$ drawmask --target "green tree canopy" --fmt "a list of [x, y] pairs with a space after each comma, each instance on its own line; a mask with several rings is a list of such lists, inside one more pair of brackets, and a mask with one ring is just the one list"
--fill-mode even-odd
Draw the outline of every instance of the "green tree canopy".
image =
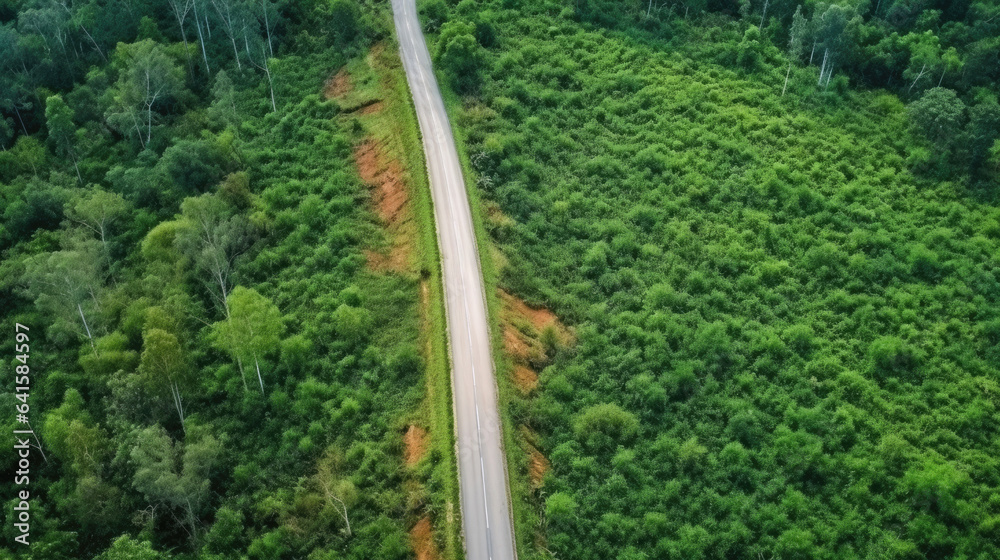
[[132, 44], [119, 44], [114, 54], [112, 63], [119, 76], [112, 93], [113, 101], [107, 115], [108, 122], [120, 132], [138, 139], [143, 148], [152, 140], [153, 115], [158, 116], [168, 103], [176, 100], [184, 91], [184, 74], [180, 64], [163, 46], [149, 38]]
[[215, 323], [212, 328], [212, 341], [216, 347], [230, 353], [237, 361], [242, 374], [243, 363], [254, 362], [262, 393], [265, 390], [259, 364], [259, 360], [277, 348], [285, 331], [284, 321], [280, 311], [272, 302], [252, 288], [237, 287], [231, 293], [228, 300], [230, 312], [228, 319]]
[[221, 452], [221, 444], [203, 427], [191, 428], [184, 444], [174, 442], [161, 426], [153, 426], [137, 432], [135, 442], [129, 455], [136, 469], [132, 485], [143, 494], [150, 502], [163, 504], [183, 512], [183, 524], [192, 542], [197, 543], [201, 532], [200, 514], [210, 494], [210, 474]]
[[616, 443], [626, 443], [637, 434], [639, 427], [638, 419], [631, 413], [626, 411], [616, 404], [612, 403], [604, 403], [585, 408], [577, 417], [574, 423], [574, 429], [580, 436], [591, 445], [606, 446]]
[[475, 36], [475, 26], [470, 23], [458, 21], [450, 21], [443, 25], [437, 42], [436, 60], [450, 77], [455, 88], [460, 94], [471, 94], [479, 89], [481, 81], [481, 70], [485, 62], [485, 55]]
[[168, 556], [153, 549], [150, 542], [143, 540], [137, 540], [127, 534], [116, 539], [109, 548], [95, 558], [95, 560], [168, 560]]
[[185, 416], [181, 392], [182, 385], [186, 384], [191, 377], [191, 371], [186, 354], [175, 335], [158, 328], [151, 328], [143, 332], [143, 348], [139, 369], [142, 382], [149, 392], [161, 392], [165, 390], [169, 390], [180, 421], [183, 427]]
[[917, 131], [934, 146], [938, 153], [944, 155], [948, 154], [964, 124], [965, 118], [965, 105], [957, 96], [955, 92], [945, 88], [935, 87], [924, 93], [919, 100], [913, 102], [907, 108], [910, 119]]

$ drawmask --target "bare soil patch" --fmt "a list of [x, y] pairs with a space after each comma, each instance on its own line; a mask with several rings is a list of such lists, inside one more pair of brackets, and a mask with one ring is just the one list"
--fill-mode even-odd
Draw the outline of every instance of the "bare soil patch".
[[360, 108], [359, 113], [363, 115], [368, 115], [380, 112], [384, 106], [382, 101], [376, 101], [365, 105]]
[[538, 384], [538, 376], [536, 372], [526, 366], [520, 365], [515, 365], [513, 372], [513, 377], [515, 385], [523, 394], [527, 394], [534, 390]]
[[545, 475], [551, 467], [551, 463], [537, 447], [538, 438], [535, 432], [525, 425], [520, 425], [519, 430], [525, 444], [529, 457], [528, 473], [531, 487], [536, 490], [542, 487]]
[[440, 556], [435, 542], [433, 536], [432, 529], [429, 517], [425, 516], [419, 520], [415, 526], [410, 531], [410, 538], [417, 560], [437, 560]]
[[410, 197], [404, 181], [404, 170], [398, 161], [390, 157], [378, 142], [368, 138], [354, 149], [354, 158], [360, 178], [371, 187], [374, 209], [391, 235], [391, 245], [387, 251], [365, 251], [370, 269], [382, 271], [403, 271], [407, 269], [414, 249], [414, 238], [401, 230], [404, 223], [410, 218], [408, 208]]
[[408, 268], [409, 260], [409, 248], [406, 244], [400, 243], [390, 247], [387, 252], [382, 252], [370, 250], [364, 250], [367, 265], [371, 270], [379, 272], [400, 272], [404, 271]]
[[332, 99], [341, 97], [352, 91], [353, 85], [350, 76], [345, 67], [325, 82], [323, 92], [326, 99]]
[[543, 332], [552, 328], [558, 342], [564, 345], [570, 345], [575, 340], [572, 332], [561, 323], [553, 312], [544, 308], [531, 307], [522, 300], [502, 290], [499, 293], [502, 302], [501, 321], [505, 349], [508, 355], [521, 365], [528, 365], [545, 360], [545, 349], [541, 341]]
[[529, 457], [530, 461], [529, 468], [529, 473], [531, 484], [533, 488], [539, 488], [543, 486], [544, 482], [544, 477], [551, 465], [548, 459], [533, 445], [529, 444]]
[[537, 354], [537, 349], [533, 348], [532, 342], [522, 333], [515, 327], [509, 323], [504, 322], [503, 327], [503, 332], [504, 348], [508, 355], [515, 359], [516, 362], [527, 363], [531, 361]]
[[408, 202], [409, 197], [402, 178], [403, 170], [399, 162], [389, 158], [379, 144], [371, 140], [367, 140], [355, 149], [354, 156], [357, 167], [362, 180], [374, 187], [374, 197], [377, 211], [389, 226], [401, 221], [404, 206]]
[[539, 332], [549, 325], [560, 326], [556, 315], [549, 310], [544, 308], [534, 308], [529, 306], [522, 300], [506, 292], [501, 290], [500, 295], [505, 306], [515, 315], [527, 319]]
[[[568, 345], [574, 343], [574, 336], [571, 330], [561, 323], [556, 315], [548, 309], [530, 306], [520, 299], [502, 290], [499, 293], [502, 304], [501, 313], [501, 325], [505, 352], [512, 360], [511, 380], [520, 393], [527, 398], [537, 388], [539, 381], [535, 368], [541, 367], [548, 359], [542, 339], [555, 335], [555, 344]], [[528, 456], [528, 475], [531, 488], [538, 491], [544, 483], [544, 478], [550, 467], [550, 462], [538, 448], [536, 435], [525, 424], [520, 429]]]
[[405, 452], [405, 462], [407, 466], [411, 466], [417, 463], [425, 454], [429, 445], [429, 438], [426, 430], [416, 425], [410, 425], [404, 436]]

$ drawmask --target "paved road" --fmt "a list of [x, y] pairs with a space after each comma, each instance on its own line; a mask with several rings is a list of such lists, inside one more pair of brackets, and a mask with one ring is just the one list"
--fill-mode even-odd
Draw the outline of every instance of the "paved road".
[[391, 0], [402, 60], [418, 117], [428, 169], [442, 263], [450, 346], [463, 528], [467, 560], [512, 560], [516, 559], [508, 498], [507, 477], [499, 418], [483, 284], [470, 209], [459, 160], [444, 104], [434, 75], [428, 50], [417, 18], [414, 0]]

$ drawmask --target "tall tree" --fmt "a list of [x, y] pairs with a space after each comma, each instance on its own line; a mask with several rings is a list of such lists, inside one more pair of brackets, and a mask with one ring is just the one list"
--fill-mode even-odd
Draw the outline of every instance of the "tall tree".
[[64, 481], [73, 490], [59, 502], [60, 508], [73, 513], [81, 527], [95, 535], [105, 534], [117, 524], [121, 517], [120, 490], [105, 481], [103, 473], [111, 448], [107, 435], [100, 425], [93, 421], [86, 409], [83, 397], [74, 389], [68, 389], [65, 394], [62, 404], [46, 415], [41, 434], [52, 453], [64, 466]]
[[327, 518], [326, 511], [331, 511], [344, 522], [344, 533], [350, 537], [352, 533], [349, 516], [349, 510], [355, 503], [359, 496], [355, 485], [341, 473], [344, 469], [342, 455], [333, 447], [326, 450], [318, 465], [316, 474], [310, 480], [311, 486], [317, 490], [323, 502], [323, 509], [318, 516], [321, 520]]
[[268, 59], [262, 48], [261, 51], [261, 63], [257, 63], [251, 57], [251, 62], [259, 69], [263, 71], [267, 77], [270, 95], [270, 99], [272, 108], [272, 112], [276, 112], [276, 102], [273, 76], [269, 60]]
[[46, 109], [45, 113], [50, 142], [51, 142], [57, 155], [71, 159], [78, 179], [82, 184], [83, 180], [79, 168], [76, 150], [76, 128], [72, 120], [73, 111], [60, 96], [54, 95], [46, 98]]
[[28, 61], [29, 55], [24, 45], [25, 37], [11, 25], [0, 25], [0, 109], [13, 111], [19, 127], [26, 137], [29, 133], [21, 111], [30, 111], [33, 106], [32, 100], [34, 87], [34, 82], [29, 71]]
[[179, 249], [192, 260], [198, 271], [207, 275], [206, 285], [228, 318], [230, 314], [229, 299], [235, 262], [252, 244], [251, 226], [242, 215], [235, 214], [219, 197], [209, 194], [187, 198], [181, 204], [181, 217], [183, 225], [177, 232], [176, 242]]
[[953, 47], [950, 47], [942, 53], [941, 60], [941, 74], [939, 78], [937, 86], [941, 87], [946, 73], [953, 73], [961, 71], [963, 65], [963, 61], [957, 50]]
[[62, 317], [67, 324], [72, 321], [71, 317], [78, 314], [80, 321], [94, 353], [97, 354], [92, 328], [93, 323], [87, 319], [88, 311], [99, 307], [98, 296], [103, 284], [100, 253], [95, 241], [68, 239], [66, 249], [49, 253], [43, 253], [28, 259], [25, 263], [24, 279], [38, 306], [49, 310], [54, 317]]
[[[177, 22], [184, 46], [185, 56], [190, 60], [187, 37], [186, 36], [186, 25], [187, 19], [193, 8], [194, 4], [193, 0], [167, 0], [168, 5]], [[207, 67], [207, 59], [206, 61], [206, 69]]]
[[910, 62], [904, 73], [904, 78], [913, 79], [906, 93], [910, 93], [920, 80], [934, 72], [938, 68], [942, 66], [941, 51], [938, 37], [929, 31], [920, 34], [912, 33], [903, 38], [903, 42], [907, 47], [910, 53]]
[[68, 389], [61, 405], [46, 415], [41, 433], [46, 444], [56, 458], [63, 462], [76, 477], [81, 477], [99, 473], [103, 461], [109, 449], [104, 435], [86, 410], [83, 398], [76, 389]]
[[91, 33], [87, 26], [93, 26], [99, 9], [97, 4], [93, 2], [80, 3], [76, 5], [70, 0], [52, 0], [52, 3], [62, 9], [67, 15], [69, 26], [74, 26], [80, 30], [87, 39], [94, 51], [98, 53], [103, 62], [107, 62], [107, 58], [99, 43]]
[[789, 60], [789, 65], [787, 70], [782, 92], [782, 96], [785, 94], [787, 87], [789, 77], [793, 62], [799, 61], [804, 53], [805, 45], [805, 39], [809, 32], [809, 24], [807, 19], [803, 16], [801, 5], [796, 8], [790, 32], [788, 48]]
[[935, 147], [937, 152], [943, 156], [949, 153], [957, 137], [963, 126], [965, 118], [965, 105], [957, 96], [954, 91], [943, 88], [931, 88], [918, 100], [913, 102], [907, 107], [910, 119], [916, 129]]
[[208, 21], [208, 17], [206, 0], [191, 0], [191, 4], [194, 15], [196, 30], [202, 53], [206, 71], [210, 76], [211, 72], [209, 62], [207, 56], [206, 41], [205, 36], [207, 29], [203, 30], [203, 17], [204, 19], [204, 27], [207, 28]]
[[246, 388], [245, 374], [243, 376], [243, 362], [253, 361], [262, 393], [264, 388], [259, 362], [260, 358], [277, 348], [285, 329], [281, 313], [273, 303], [253, 289], [238, 287], [230, 294], [229, 301], [230, 314], [227, 319], [214, 324], [212, 332], [213, 343], [218, 347], [230, 353], [236, 360]]
[[183, 445], [174, 442], [161, 426], [153, 426], [137, 432], [135, 443], [130, 452], [130, 457], [136, 469], [132, 485], [154, 503], [166, 505], [183, 512], [183, 519], [177, 519], [188, 534], [193, 545], [197, 545], [200, 532], [200, 514], [210, 494], [210, 484], [209, 475], [221, 451], [220, 443], [203, 427], [191, 430]]
[[70, 38], [67, 29], [68, 15], [53, 4], [36, 8], [24, 10], [18, 13], [18, 25], [22, 33], [32, 32], [40, 37], [43, 41], [46, 53], [51, 58], [54, 54], [64, 58], [68, 55], [67, 44]]
[[242, 34], [248, 60], [252, 65], [264, 73], [267, 79], [270, 92], [270, 99], [272, 107], [272, 112], [276, 112], [276, 104], [274, 88], [274, 84], [269, 57], [273, 57], [273, 54], [269, 55], [264, 40], [260, 35], [257, 28], [258, 22], [250, 17], [243, 18], [244, 26]]
[[109, 227], [132, 207], [120, 194], [106, 191], [99, 188], [95, 188], [74, 199], [67, 208], [67, 217], [74, 222], [88, 229], [98, 237], [106, 251], [109, 232]]
[[122, 132], [134, 130], [137, 134], [143, 149], [151, 139], [154, 114], [169, 101], [182, 92], [184, 87], [183, 72], [175, 60], [158, 44], [148, 39], [130, 44], [119, 44], [114, 56], [114, 65], [118, 71], [118, 80], [113, 91], [115, 106], [109, 113], [108, 118], [109, 123]]
[[[839, 4], [829, 4], [824, 7], [821, 3], [817, 8], [812, 24], [812, 29], [814, 36], [814, 52], [816, 44], [823, 49], [823, 56], [818, 85], [825, 85], [829, 83], [837, 60], [853, 46], [855, 29], [860, 25], [860, 16]], [[812, 63], [812, 55], [809, 62]]]
[[169, 390], [182, 427], [186, 430], [184, 422], [185, 415], [181, 392], [181, 384], [187, 381], [190, 376], [190, 371], [185, 354], [176, 336], [164, 330], [157, 328], [147, 329], [143, 334], [143, 343], [144, 349], [141, 356], [139, 371], [145, 385], [152, 391]]
[[965, 146], [969, 155], [970, 164], [973, 169], [979, 169], [989, 156], [989, 153], [1000, 133], [1000, 105], [995, 97], [987, 97], [969, 109], [969, 122], [966, 128], [965, 137], [967, 141]]
[[245, 5], [238, 0], [211, 0], [212, 5], [221, 23], [224, 32], [230, 40], [234, 51], [234, 56], [237, 63], [238, 69], [242, 69], [242, 65], [240, 61], [239, 49], [237, 45], [243, 38], [247, 17], [245, 13]]
[[280, 10], [277, 3], [266, 0], [260, 0], [261, 9], [259, 15], [264, 30], [269, 57], [274, 59], [273, 38], [274, 32], [280, 20], [281, 16]]

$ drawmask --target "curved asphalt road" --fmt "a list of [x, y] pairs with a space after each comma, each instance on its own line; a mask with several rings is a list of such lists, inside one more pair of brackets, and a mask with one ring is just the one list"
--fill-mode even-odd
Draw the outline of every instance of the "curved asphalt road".
[[502, 440], [482, 278], [467, 193], [454, 140], [416, 12], [415, 0], [391, 0], [402, 60], [418, 118], [429, 175], [439, 244], [441, 252], [451, 363], [463, 527], [467, 560], [512, 560], [516, 558], [509, 505], [505, 459], [501, 448]]

